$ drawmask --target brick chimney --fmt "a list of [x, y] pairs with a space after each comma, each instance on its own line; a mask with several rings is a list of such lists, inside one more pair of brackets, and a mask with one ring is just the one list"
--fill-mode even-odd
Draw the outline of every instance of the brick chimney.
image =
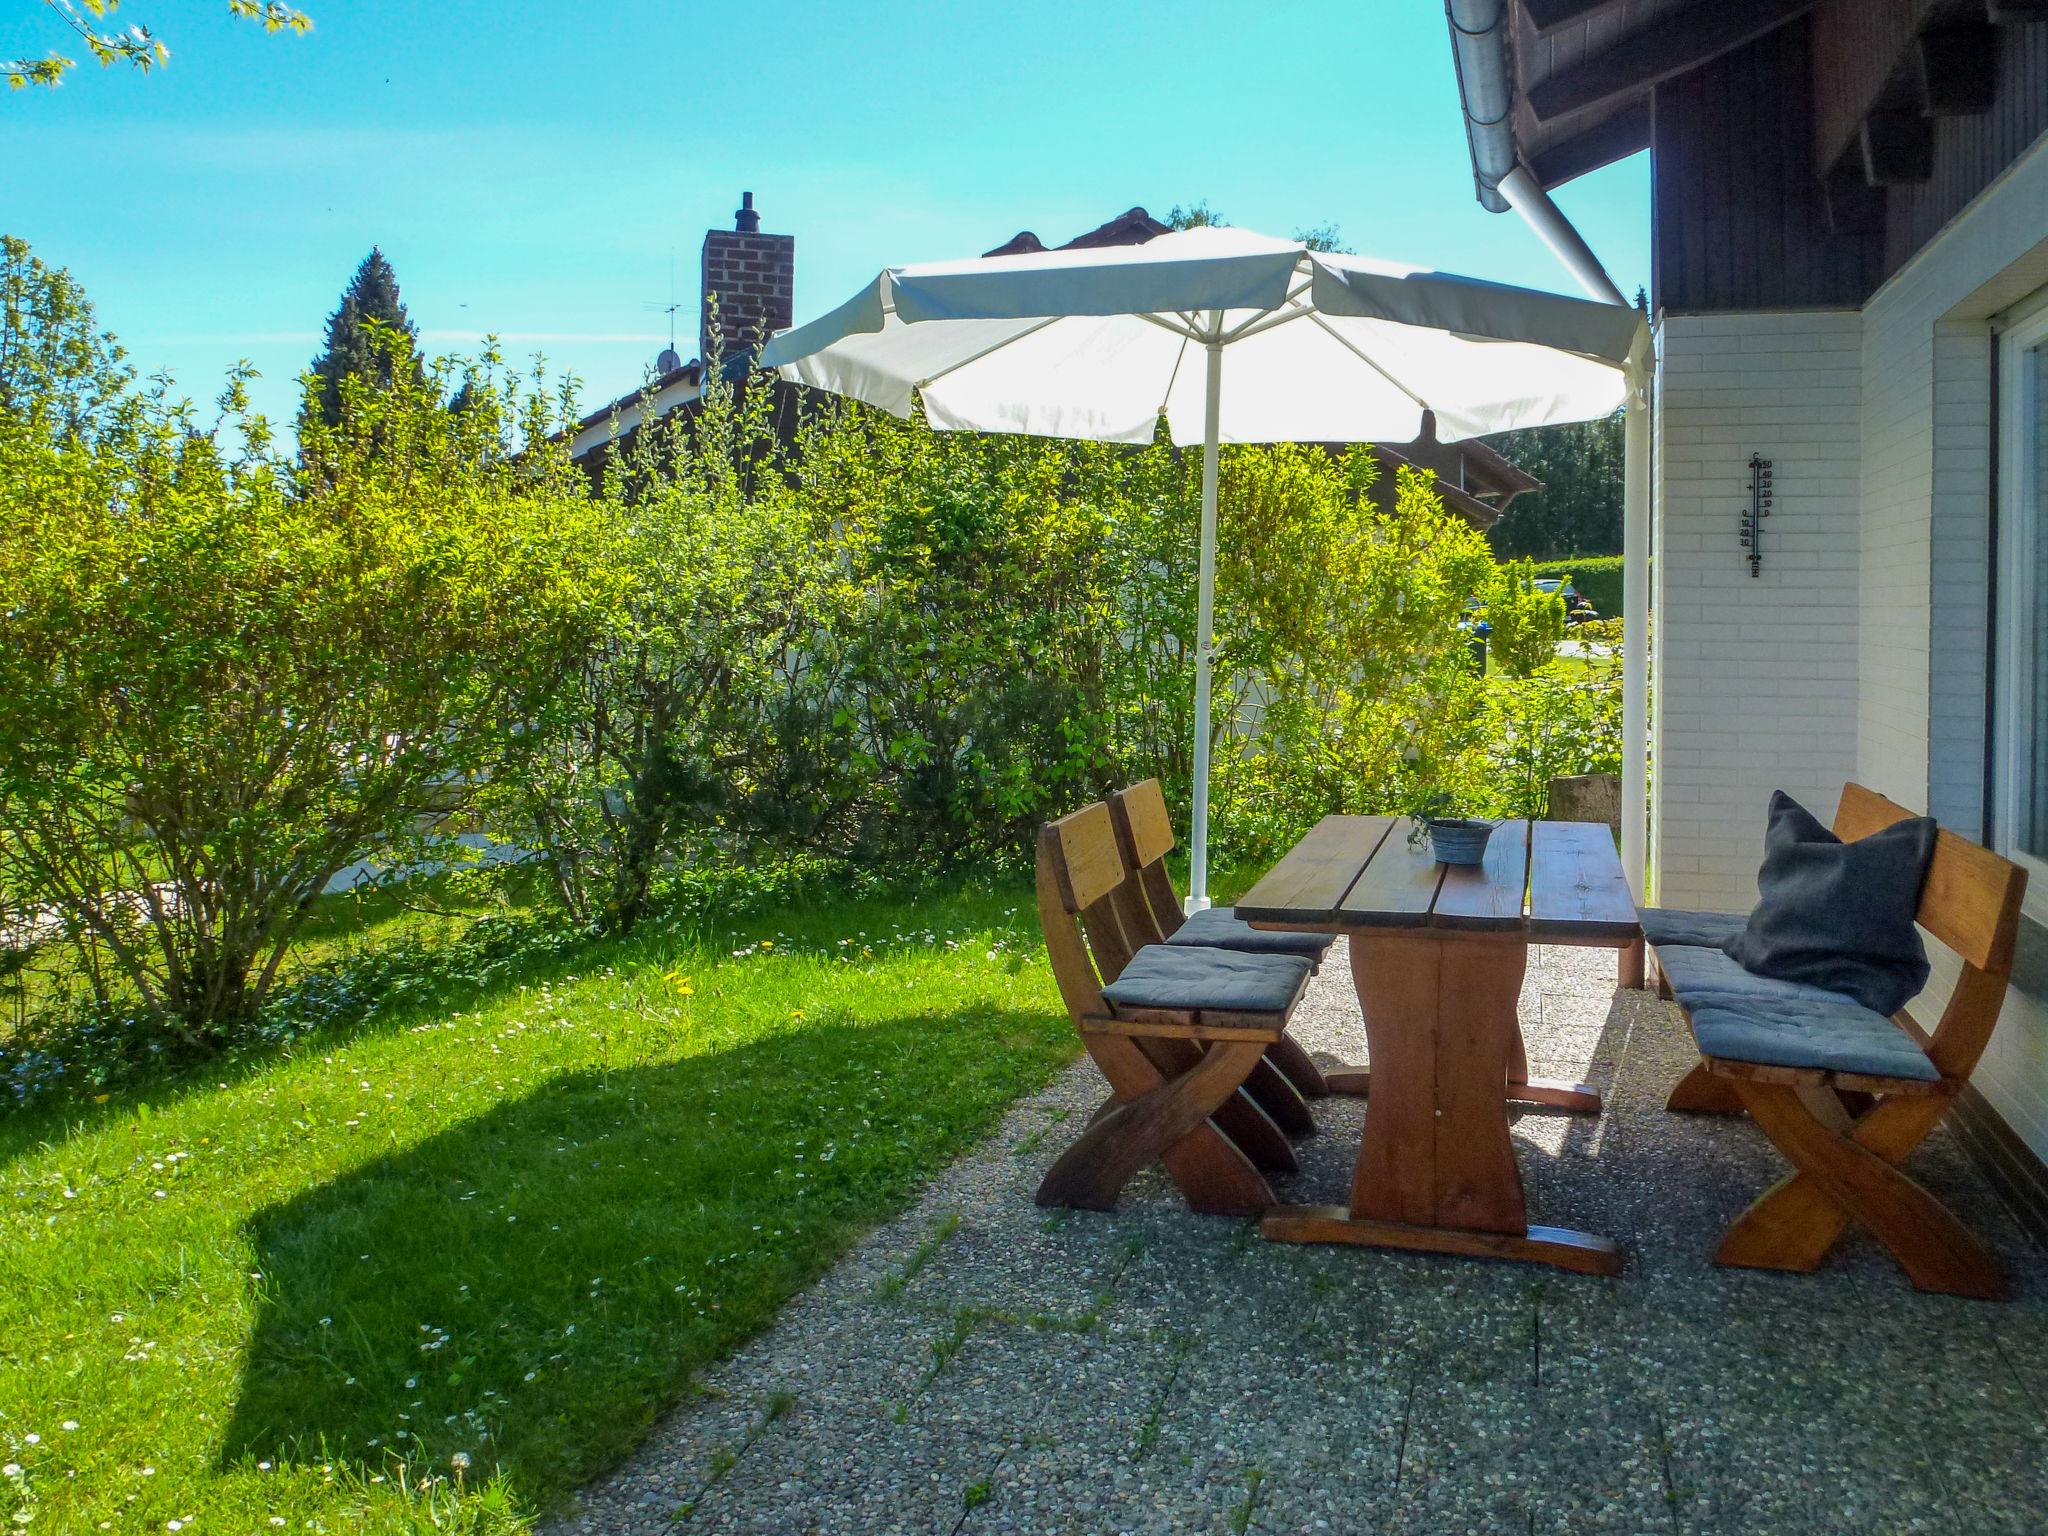
[[712, 296], [716, 295], [723, 354], [729, 357], [793, 323], [794, 236], [761, 233], [751, 191], [744, 193], [733, 231], [715, 230], [707, 232], [702, 251], [702, 289], [706, 299], [700, 325], [700, 355], [707, 359], [711, 356]]

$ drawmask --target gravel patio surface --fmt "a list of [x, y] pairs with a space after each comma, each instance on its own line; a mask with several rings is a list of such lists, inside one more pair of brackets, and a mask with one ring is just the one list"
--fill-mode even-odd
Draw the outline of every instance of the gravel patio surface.
[[[1534, 1074], [1589, 1079], [1608, 1096], [1598, 1119], [1522, 1109], [1513, 1127], [1532, 1220], [1602, 1232], [1626, 1244], [1625, 1273], [1601, 1280], [1524, 1265], [1261, 1242], [1254, 1223], [1190, 1215], [1157, 1172], [1141, 1177], [1114, 1214], [1044, 1212], [1030, 1200], [1039, 1178], [1103, 1093], [1085, 1060], [1009, 1113], [996, 1136], [936, 1179], [918, 1206], [874, 1234], [754, 1343], [704, 1378], [705, 1394], [667, 1419], [628, 1464], [590, 1488], [554, 1535], [1053, 1532], [1628, 1533], [2043, 1533], [2048, 1523], [2048, 1267], [1942, 1129], [1909, 1166], [1994, 1245], [2018, 1296], [2006, 1306], [1919, 1295], [1873, 1242], [1853, 1234], [1812, 1277], [1718, 1270], [1708, 1261], [1721, 1229], [1783, 1166], [1760, 1132], [1739, 1118], [1667, 1115], [1661, 1100], [1693, 1058], [1678, 1010], [1646, 993], [1615, 993], [1611, 951], [1535, 950], [1520, 1008]], [[1344, 1201], [1364, 1104], [1321, 1100], [1299, 1175], [1276, 1184], [1283, 1200]], [[1364, 1037], [1340, 944], [1306, 998], [1294, 1032], [1320, 1060], [1364, 1061]]]

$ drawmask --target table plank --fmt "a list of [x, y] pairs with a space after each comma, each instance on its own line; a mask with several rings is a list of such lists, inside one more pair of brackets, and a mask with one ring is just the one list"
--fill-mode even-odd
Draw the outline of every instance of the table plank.
[[1385, 837], [1378, 850], [1338, 906], [1335, 918], [1342, 924], [1366, 927], [1413, 927], [1427, 925], [1445, 867], [1436, 863], [1427, 847], [1411, 847], [1408, 838], [1409, 822], [1403, 818]]
[[1529, 858], [1530, 822], [1510, 819], [1497, 826], [1489, 838], [1482, 866], [1446, 866], [1432, 914], [1435, 925], [1478, 930], [1513, 930], [1523, 926]]
[[1278, 923], [1329, 923], [1354, 881], [1396, 824], [1393, 817], [1327, 815], [1234, 905], [1235, 914], [1244, 920]]
[[1642, 936], [1636, 910], [1609, 828], [1603, 823], [1538, 822], [1532, 825], [1529, 924], [1531, 940], [1589, 943], [1626, 943]]

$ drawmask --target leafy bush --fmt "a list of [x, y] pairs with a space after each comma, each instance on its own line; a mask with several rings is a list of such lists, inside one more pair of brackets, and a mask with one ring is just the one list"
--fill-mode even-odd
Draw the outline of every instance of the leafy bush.
[[0, 585], [10, 607], [0, 673], [0, 879], [25, 903], [54, 915], [89, 955], [102, 1006], [136, 1004], [185, 1046], [212, 1048], [257, 1011], [312, 900], [337, 871], [364, 857], [403, 862], [470, 801], [478, 775], [509, 772], [543, 735], [561, 679], [603, 615], [580, 481], [543, 448], [548, 413], [485, 363], [471, 371], [476, 407], [457, 417], [442, 408], [453, 370], [400, 371], [390, 390], [348, 389], [338, 425], [311, 430], [296, 462], [279, 457], [232, 379], [216, 426], [202, 430], [189, 405], [131, 391], [98, 356], [42, 374], [0, 410]]
[[828, 839], [849, 790], [848, 776], [832, 767], [824, 729], [838, 674], [836, 609], [846, 604], [846, 575], [831, 525], [816, 501], [797, 495], [770, 414], [769, 390], [735, 391], [714, 365], [696, 420], [673, 415], [636, 433], [611, 457], [602, 494], [592, 505], [608, 567], [624, 584], [616, 617], [571, 675], [562, 722], [518, 775], [505, 775], [498, 796], [544, 859], [566, 911], [588, 927], [627, 931], [649, 910], [661, 874], [681, 849], [763, 829], [800, 845]]
[[868, 861], [923, 865], [1006, 858], [1027, 845], [1040, 819], [1103, 783], [1114, 749], [1116, 574], [1132, 524], [1117, 517], [1112, 450], [1033, 438], [942, 433], [872, 412], [843, 410], [807, 443], [801, 490], [839, 532], [851, 594], [833, 650], [844, 666], [830, 729], [865, 787], [850, 838]]
[[[1175, 806], [1187, 805], [1191, 782], [1193, 597], [1200, 498], [1200, 459], [1161, 442], [1137, 449], [1030, 438], [946, 433], [844, 404], [812, 405], [793, 441], [777, 434], [769, 386], [732, 390], [715, 373], [699, 410], [618, 444], [602, 505], [632, 575], [629, 621], [584, 668], [579, 726], [555, 739], [548, 774], [518, 788], [570, 912], [598, 926], [630, 927], [667, 871], [702, 860], [802, 849], [894, 871], [1019, 858], [1040, 822], [1126, 781], [1157, 775]], [[1562, 629], [1561, 604], [1498, 570], [1481, 535], [1443, 509], [1426, 476], [1407, 471], [1383, 509], [1369, 496], [1379, 465], [1370, 453], [1279, 446], [1227, 448], [1222, 457], [1212, 830], [1218, 858], [1269, 856], [1322, 813], [1390, 808], [1418, 776], [1478, 772], [1486, 707], [1460, 622], [1483, 601], [1523, 674], [1547, 660]]]
[[1554, 662], [1527, 675], [1495, 677], [1487, 691], [1482, 733], [1487, 746], [1483, 782], [1493, 815], [1540, 818], [1547, 814], [1548, 784], [1553, 777], [1592, 773], [1619, 774], [1622, 762], [1621, 695], [1618, 667], [1590, 675]]
[[[298, 456], [279, 456], [233, 380], [214, 427], [135, 381], [75, 288], [11, 241], [0, 264], [0, 564], [15, 642], [0, 660], [0, 884], [11, 942], [67, 940], [100, 1004], [134, 1000], [187, 1044], [214, 1045], [256, 1013], [311, 902], [334, 871], [362, 858], [405, 869], [463, 817], [533, 852], [576, 928], [625, 931], [665, 904], [740, 899], [722, 871], [797, 868], [906, 874], [1027, 856], [1036, 825], [1122, 783], [1157, 775], [1176, 809], [1190, 802], [1199, 456], [1172, 449], [949, 433], [813, 396], [790, 427], [791, 397], [762, 379], [735, 388], [715, 365], [700, 403], [616, 442], [598, 488], [565, 465], [558, 428], [570, 404], [506, 377], [499, 362], [417, 364], [401, 334], [382, 334], [392, 365], [344, 382], [334, 425], [310, 410]], [[1414, 470], [1376, 502], [1372, 454], [1279, 446], [1223, 450], [1211, 839], [1216, 863], [1270, 858], [1323, 813], [1395, 810], [1430, 788], [1505, 810], [1537, 807], [1547, 777], [1618, 761], [1618, 675], [1557, 660], [1562, 605], [1507, 568]], [[361, 969], [346, 984], [305, 977], [277, 1027], [361, 1002]], [[1476, 612], [1490, 621], [1495, 672], [1482, 677], [1466, 641]]]
[[1485, 589], [1483, 614], [1491, 629], [1486, 645], [1494, 667], [1515, 678], [1526, 678], [1554, 659], [1557, 644], [1564, 637], [1566, 612], [1563, 597], [1536, 589], [1534, 566], [1525, 560], [1501, 567], [1493, 573]]

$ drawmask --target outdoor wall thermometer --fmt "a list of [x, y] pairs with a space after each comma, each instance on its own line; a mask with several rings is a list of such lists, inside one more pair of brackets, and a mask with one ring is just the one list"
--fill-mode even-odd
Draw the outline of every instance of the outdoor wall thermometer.
[[1762, 523], [1771, 513], [1773, 502], [1773, 462], [1752, 452], [1748, 462], [1750, 472], [1749, 503], [1742, 511], [1739, 524], [1740, 542], [1746, 552], [1752, 578], [1760, 575], [1762, 556]]

